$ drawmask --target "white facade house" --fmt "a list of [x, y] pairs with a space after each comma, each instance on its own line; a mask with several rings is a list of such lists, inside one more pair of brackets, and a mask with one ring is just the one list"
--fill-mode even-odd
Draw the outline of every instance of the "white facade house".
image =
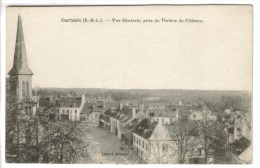
[[79, 121], [80, 121], [80, 114], [83, 108], [85, 101], [85, 96], [83, 95], [80, 97], [74, 97], [70, 96], [66, 97], [61, 97], [60, 99], [59, 118], [62, 120]]
[[175, 146], [166, 126], [160, 124], [155, 121], [152, 122], [150, 119], [146, 118], [145, 120], [144, 118], [133, 132], [133, 148], [135, 153], [142, 159], [149, 163], [155, 163], [159, 164], [164, 163], [177, 163], [177, 159], [175, 158], [176, 154], [173, 153], [176, 152]]
[[151, 109], [153, 110], [149, 110], [149, 114], [148, 114], [150, 117], [153, 123], [153, 121], [155, 121], [159, 123], [160, 124], [166, 125], [168, 124], [172, 124], [174, 122], [178, 120], [178, 110], [161, 109]]
[[80, 121], [80, 108], [78, 107], [63, 107], [59, 109], [59, 113], [62, 115], [68, 115], [69, 118], [67, 118], [71, 121]]

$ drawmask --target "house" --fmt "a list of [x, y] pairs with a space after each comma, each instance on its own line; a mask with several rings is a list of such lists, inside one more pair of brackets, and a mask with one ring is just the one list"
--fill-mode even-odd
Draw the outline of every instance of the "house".
[[111, 101], [107, 102], [104, 100], [97, 100], [93, 103], [85, 102], [83, 106], [82, 113], [82, 117], [81, 115], [82, 120], [92, 124], [98, 126], [100, 122], [100, 116], [104, 113], [109, 109], [113, 107], [117, 107], [118, 106], [118, 102], [113, 102]]
[[111, 131], [111, 121], [110, 117], [113, 116], [115, 116], [117, 114], [118, 108], [113, 106], [109, 108], [104, 112], [104, 113], [99, 116], [99, 126], [105, 128], [107, 130]]
[[176, 109], [162, 109], [158, 108], [156, 109], [152, 109], [148, 110], [148, 117], [149, 115], [152, 121], [156, 121], [161, 124], [170, 124], [178, 120], [178, 110]]
[[92, 123], [96, 125], [99, 125], [100, 121], [100, 116], [105, 113], [108, 109], [110, 109], [114, 110], [118, 108], [119, 104], [119, 102], [107, 101], [97, 101], [92, 111]]
[[138, 103], [138, 107], [141, 109], [150, 109], [157, 108], [164, 109], [165, 108], [165, 104], [163, 102], [153, 101], [143, 101]]
[[70, 96], [62, 97], [60, 99], [59, 117], [59, 119], [64, 120], [76, 121], [80, 121], [80, 114], [84, 106], [85, 100], [85, 98], [83, 94], [81, 97]]
[[251, 141], [245, 137], [241, 135], [240, 137], [233, 142], [229, 144], [231, 148], [232, 162], [232, 163], [236, 164], [237, 163], [243, 163], [243, 164], [247, 163], [251, 163], [252, 159], [252, 148]]
[[95, 103], [93, 103], [85, 102], [84, 104], [80, 115], [81, 121], [86, 122], [91, 122], [92, 117], [92, 113], [91, 115], [93, 109], [95, 105]]
[[217, 118], [216, 116], [212, 114], [210, 110], [205, 106], [202, 106], [200, 109], [197, 105], [193, 105], [191, 106], [180, 106], [176, 109], [179, 111], [179, 115], [182, 119], [189, 120], [193, 120], [197, 121], [202, 120], [216, 120]]
[[246, 147], [246, 151], [245, 149], [241, 154], [237, 156], [234, 162], [234, 163], [243, 164], [248, 164], [252, 163], [252, 157], [253, 159], [252, 154], [253, 149], [252, 148], [252, 143], [247, 149]]
[[246, 137], [247, 139], [251, 140], [251, 117], [250, 112], [245, 112], [237, 111], [233, 112], [231, 111], [227, 113], [226, 114], [226, 110], [224, 114], [222, 114], [222, 121], [224, 125], [225, 123], [225, 131], [228, 136], [227, 143], [231, 143], [238, 139], [242, 136]]
[[124, 115], [121, 115], [119, 119], [118, 117], [119, 123], [119, 131], [118, 138], [126, 144], [129, 144], [130, 141], [132, 141], [132, 135], [130, 133], [132, 132], [133, 126], [128, 125], [129, 123], [133, 123], [135, 126], [135, 123], [131, 121], [138, 119], [137, 120], [138, 122], [147, 117], [142, 111], [138, 109], [134, 106], [133, 107], [129, 107], [125, 106], [120, 112]]
[[100, 107], [94, 106], [92, 110], [91, 117], [91, 123], [95, 125], [99, 125], [99, 121], [100, 115], [106, 110], [102, 107]]
[[190, 119], [190, 115], [194, 112], [198, 112], [199, 110], [200, 109], [196, 106], [180, 106], [177, 108], [179, 117], [183, 119], [184, 120], [188, 120]]
[[119, 107], [123, 109], [119, 109], [116, 114], [117, 115], [112, 116], [112, 115], [110, 116], [111, 126], [111, 132], [114, 132], [116, 136], [117, 135], [120, 140], [122, 139], [124, 142], [125, 135], [124, 131], [124, 127], [127, 123], [131, 121], [131, 119], [135, 118], [136, 116], [137, 110], [136, 112], [136, 107], [132, 106], [125, 105], [123, 108], [121, 107], [123, 106]]
[[149, 163], [166, 163], [170, 162], [172, 163], [176, 162], [171, 160], [176, 160], [177, 159], [173, 157], [175, 149], [174, 151], [175, 146], [166, 126], [162, 125], [155, 121], [152, 122], [149, 118], [144, 118], [136, 127], [136, 128], [133, 132], [133, 149], [136, 154], [142, 159]]
[[132, 121], [128, 123], [125, 127], [125, 144], [130, 148], [134, 147], [133, 146], [133, 131], [137, 128], [138, 124], [143, 120], [139, 118], [134, 118], [136, 119], [130, 120]]
[[137, 107], [139, 104], [139, 102], [135, 100], [121, 100], [120, 103], [120, 109], [121, 111], [123, 107], [128, 106], [133, 106]]

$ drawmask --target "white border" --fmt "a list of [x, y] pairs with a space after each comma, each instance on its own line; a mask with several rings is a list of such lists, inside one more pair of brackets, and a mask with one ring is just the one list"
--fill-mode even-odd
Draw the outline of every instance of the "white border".
[[[1, 124], [1, 135], [0, 133], [1, 141], [1, 152], [0, 156], [1, 164], [0, 166], [7, 167], [35, 167], [44, 168], [47, 166], [51, 168], [68, 167], [90, 167], [94, 166], [99, 168], [100, 167], [118, 167], [123, 165], [106, 165], [95, 164], [95, 165], [90, 164], [64, 165], [52, 164], [45, 165], [47, 164], [6, 164], [5, 161], [5, 118], [5, 78], [6, 76], [5, 67], [6, 57], [5, 59], [6, 51], [6, 17], [5, 10], [6, 6], [37, 6], [42, 5], [46, 6], [57, 5], [118, 5], [125, 5], [158, 4], [249, 4], [253, 5], [254, 17], [253, 48], [253, 164], [247, 165], [235, 165], [237, 167], [260, 167], [260, 158], [259, 160], [260, 152], [260, 145], [259, 147], [260, 139], [259, 131], [260, 127], [260, 122], [258, 121], [260, 113], [259, 102], [260, 98], [259, 95], [260, 91], [259, 88], [260, 84], [259, 80], [260, 76], [259, 71], [260, 73], [260, 57], [259, 59], [260, 53], [259, 54], [260, 46], [259, 39], [260, 35], [259, 32], [260, 28], [259, 24], [260, 18], [260, 1], [256, 0], [124, 0], [80, 0], [29, 0], [2, 0], [1, 4], [1, 16], [0, 20], [1, 22], [1, 49], [0, 47], [1, 55], [1, 98], [1, 110], [0, 114]], [[168, 167], [201, 167], [233, 167], [234, 165], [170, 165], [161, 165], [159, 166]], [[124, 165], [126, 167], [142, 167], [148, 165]], [[154, 168], [159, 165], [150, 165], [148, 166]]]

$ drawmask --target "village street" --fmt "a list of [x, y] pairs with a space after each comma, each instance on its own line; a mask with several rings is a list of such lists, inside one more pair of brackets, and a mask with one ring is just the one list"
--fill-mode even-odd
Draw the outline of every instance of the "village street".
[[125, 148], [127, 147], [121, 148], [123, 147], [120, 142], [118, 138], [116, 136], [104, 129], [96, 126], [86, 125], [82, 125], [83, 128], [85, 128], [84, 134], [84, 139], [89, 142], [88, 152], [90, 156], [90, 158], [83, 162], [86, 163], [91, 163], [110, 164], [114, 163], [119, 164], [139, 164], [146, 163], [135, 155], [132, 150]]

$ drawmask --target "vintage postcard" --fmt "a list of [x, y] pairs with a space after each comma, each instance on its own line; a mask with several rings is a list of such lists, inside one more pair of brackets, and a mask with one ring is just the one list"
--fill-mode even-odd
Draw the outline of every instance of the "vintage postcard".
[[5, 162], [7, 163], [100, 164], [251, 164], [253, 147], [252, 138], [252, 53], [253, 7], [249, 5], [139, 5], [131, 6], [17, 7], [6, 7], [6, 103]]

